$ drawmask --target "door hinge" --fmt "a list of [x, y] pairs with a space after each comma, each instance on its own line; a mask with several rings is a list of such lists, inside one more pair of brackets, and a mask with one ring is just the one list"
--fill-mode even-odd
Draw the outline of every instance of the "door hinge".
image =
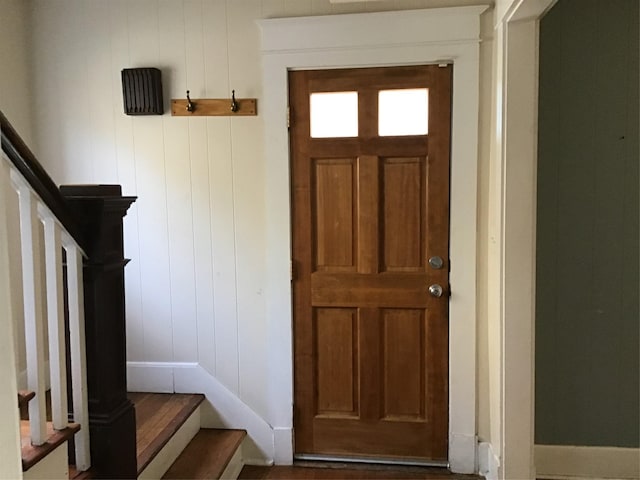
[[294, 262], [292, 259], [290, 262], [290, 281], [293, 282], [294, 280]]
[[287, 106], [287, 110], [286, 117], [287, 128], [290, 128], [291, 118], [290, 113], [291, 115], [291, 110], [290, 106]]

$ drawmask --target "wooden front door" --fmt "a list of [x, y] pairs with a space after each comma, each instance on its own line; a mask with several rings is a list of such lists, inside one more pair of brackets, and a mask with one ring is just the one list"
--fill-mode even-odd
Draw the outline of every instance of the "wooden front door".
[[[450, 116], [452, 66], [430, 66], [291, 72], [289, 76], [292, 191], [295, 404], [294, 408], [295, 454], [411, 459], [445, 461], [448, 455], [448, 280]], [[433, 285], [442, 285], [443, 295], [435, 297], [428, 289]]]

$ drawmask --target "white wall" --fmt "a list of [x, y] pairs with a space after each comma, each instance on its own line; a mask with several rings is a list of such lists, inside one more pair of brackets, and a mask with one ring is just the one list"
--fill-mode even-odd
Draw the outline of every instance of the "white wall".
[[[31, 0], [31, 56], [36, 154], [57, 183], [121, 183], [125, 194], [139, 196], [125, 220], [125, 252], [133, 260], [127, 267], [128, 359], [143, 372], [151, 371], [144, 367], [197, 363], [264, 419], [269, 419], [265, 305], [270, 286], [266, 283], [266, 232], [264, 142], [260, 109], [262, 92], [259, 32], [255, 21], [262, 18], [481, 4], [476, 0], [392, 0], [333, 5], [324, 0]], [[238, 97], [258, 97], [258, 117], [231, 118], [192, 118], [164, 116], [129, 117], [122, 114], [121, 68], [156, 66], [162, 70], [166, 109], [171, 98], [184, 98], [188, 88], [192, 98], [226, 98], [234, 88]], [[483, 436], [489, 437], [487, 306], [481, 299], [478, 306], [480, 355], [479, 368], [480, 411], [478, 417]], [[154, 389], [173, 387], [172, 369], [158, 368], [159, 375], [138, 377], [136, 383]], [[488, 170], [480, 165], [480, 232], [486, 232]], [[491, 42], [482, 45], [483, 87], [487, 92], [490, 81]], [[486, 240], [479, 247], [479, 262], [486, 261]], [[481, 96], [486, 120], [490, 96]], [[489, 132], [485, 129], [482, 150], [487, 154]], [[479, 285], [479, 297], [486, 296], [485, 285]]]
[[32, 101], [29, 77], [29, 32], [28, 23], [29, 17], [28, 2], [21, 0], [0, 0], [0, 58], [2, 63], [0, 69], [0, 109], [28, 144], [33, 144], [31, 113]]

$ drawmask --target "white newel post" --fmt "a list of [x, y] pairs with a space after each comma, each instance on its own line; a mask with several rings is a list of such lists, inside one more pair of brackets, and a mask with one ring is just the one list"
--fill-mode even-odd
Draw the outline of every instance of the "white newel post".
[[67, 276], [69, 313], [70, 352], [73, 399], [74, 422], [81, 424], [83, 428], [76, 434], [75, 442], [76, 467], [83, 472], [91, 467], [90, 455], [89, 432], [88, 400], [86, 372], [86, 349], [84, 303], [83, 276], [83, 254], [73, 240], [69, 237], [64, 242], [67, 255]]

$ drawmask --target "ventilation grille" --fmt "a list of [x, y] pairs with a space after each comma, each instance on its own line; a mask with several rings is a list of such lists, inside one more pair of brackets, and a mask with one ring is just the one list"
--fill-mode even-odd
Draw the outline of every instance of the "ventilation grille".
[[122, 76], [123, 100], [125, 114], [130, 115], [161, 115], [164, 113], [163, 104], [163, 98], [161, 76], [161, 71], [156, 68], [134, 68], [132, 69], [122, 69]]

